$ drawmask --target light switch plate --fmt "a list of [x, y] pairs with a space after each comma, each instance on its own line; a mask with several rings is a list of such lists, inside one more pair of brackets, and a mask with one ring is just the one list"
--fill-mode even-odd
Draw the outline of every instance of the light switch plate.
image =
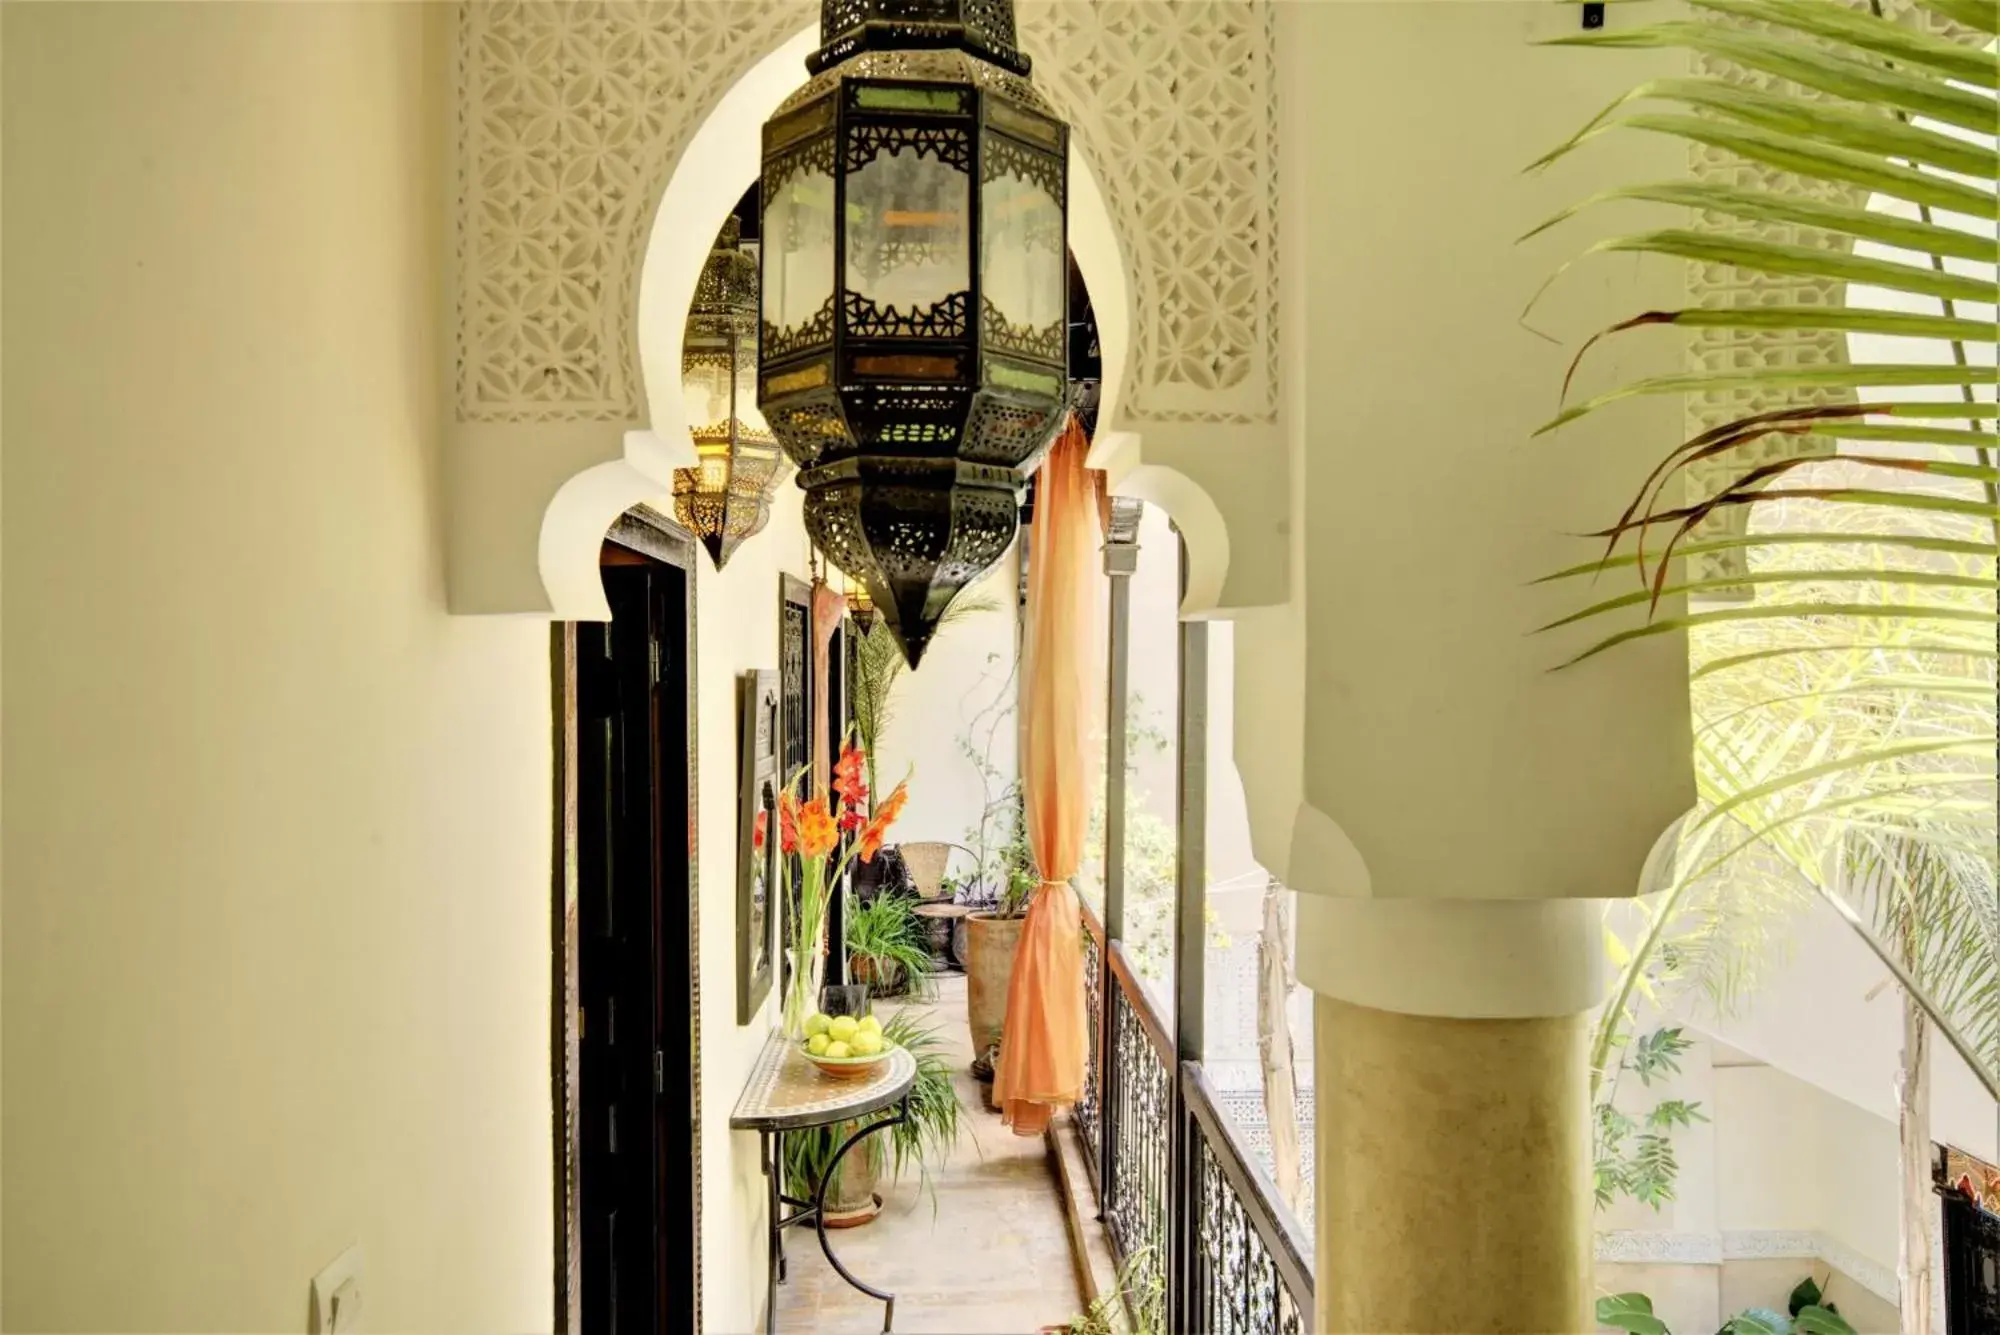
[[351, 1246], [311, 1281], [312, 1331], [317, 1335], [347, 1335], [360, 1330], [363, 1313], [363, 1253], [358, 1244]]

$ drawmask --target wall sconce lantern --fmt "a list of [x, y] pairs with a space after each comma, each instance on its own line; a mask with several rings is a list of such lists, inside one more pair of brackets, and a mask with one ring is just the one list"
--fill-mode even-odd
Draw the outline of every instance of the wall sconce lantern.
[[773, 433], [800, 471], [806, 524], [816, 548], [863, 586], [914, 668], [952, 597], [1000, 557], [1015, 538], [1020, 491], [1067, 409], [1066, 127], [1028, 80], [1030, 61], [1016, 50], [1012, 0], [822, 0], [821, 47], [806, 63], [812, 78], [764, 125], [761, 187], [762, 297], [759, 400]]
[[848, 614], [855, 623], [861, 634], [866, 635], [873, 630], [876, 610], [872, 597], [862, 583], [851, 581], [846, 594]]
[[728, 218], [698, 282], [685, 331], [682, 364], [684, 405], [699, 462], [696, 468], [675, 470], [673, 493], [676, 518], [703, 543], [719, 571], [740, 544], [763, 529], [768, 520], [771, 499], [786, 470], [786, 461], [756, 404], [757, 358], [758, 268], [756, 257], [740, 246], [738, 219]]

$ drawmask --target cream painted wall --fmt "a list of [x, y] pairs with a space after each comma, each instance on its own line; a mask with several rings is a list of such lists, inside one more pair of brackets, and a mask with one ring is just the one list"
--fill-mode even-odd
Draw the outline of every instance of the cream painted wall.
[[1723, 1230], [1806, 1229], [1825, 1232], [1874, 1263], [1894, 1268], [1897, 1253], [1896, 1130], [1894, 1122], [1864, 1111], [1775, 1068], [1760, 1065], [1722, 1066], [1715, 1071], [1717, 1138], [1718, 1221]]
[[[986, 801], [980, 771], [961, 751], [961, 741], [971, 740], [995, 770], [991, 782], [995, 798], [1018, 774], [1018, 711], [1011, 709], [1020, 683], [1015, 670], [1018, 629], [1019, 542], [962, 596], [969, 599], [982, 597], [997, 605], [994, 611], [971, 614], [937, 632], [918, 671], [902, 673], [891, 699], [892, 715], [880, 744], [878, 778], [885, 791], [909, 775], [910, 799], [893, 837], [899, 842], [935, 840], [964, 844]], [[954, 872], [971, 865], [963, 855], [953, 855]], [[998, 699], [1007, 712], [980, 716]]]
[[763, 1309], [765, 1191], [755, 1134], [728, 1130], [728, 1117], [777, 1011], [777, 988], [746, 1027], [735, 1023], [738, 738], [735, 682], [744, 670], [777, 668], [780, 572], [806, 576], [809, 551], [801, 517], [801, 494], [787, 482], [775, 497], [767, 530], [739, 548], [725, 569], [717, 573], [705, 552], [697, 552], [698, 753], [698, 891], [700, 903], [702, 1196], [702, 1298], [706, 1330], [725, 1334], [758, 1328]]
[[[1809, 1231], [1827, 1237], [1838, 1249], [1893, 1275], [1898, 1246], [1897, 1137], [1895, 1122], [1870, 1114], [1776, 1068], [1762, 1065], [1720, 1065], [1714, 1071], [1717, 1217], [1721, 1231]], [[1807, 1267], [1803, 1261], [1793, 1263], [1801, 1275]]]
[[1646, 1291], [1672, 1329], [1712, 1329], [1721, 1318], [1751, 1305], [1778, 1306], [1802, 1277], [1813, 1273], [1862, 1332], [1895, 1329], [1894, 1305], [1869, 1286], [1892, 1286], [1897, 1254], [1896, 1125], [1796, 1077], [1699, 1038], [1684, 1057], [1682, 1075], [1649, 1091], [1621, 1086], [1619, 1105], [1637, 1116], [1663, 1096], [1698, 1100], [1710, 1121], [1674, 1132], [1678, 1198], [1657, 1211], [1625, 1199], [1595, 1216], [1599, 1232], [1619, 1232], [1617, 1255], [1647, 1255], [1647, 1235], [1680, 1251], [1706, 1250], [1707, 1262], [1599, 1262], [1595, 1284], [1600, 1292]]
[[[1717, 1037], [1881, 1119], [1895, 1118], [1895, 1081], [1901, 1045], [1901, 997], [1890, 973], [1860, 938], [1833, 910], [1814, 900], [1776, 934], [1784, 952], [1773, 957], [1753, 997], [1734, 1016], [1702, 1021]], [[1932, 1045], [1932, 1117], [1934, 1138], [1959, 1146], [1990, 1161], [1996, 1157], [1994, 1104], [1969, 1068], [1934, 1029]]]
[[5, 690], [4, 784], [14, 828], [4, 865], [5, 1326], [11, 1330], [302, 1330], [309, 1278], [352, 1242], [365, 1248], [369, 1330], [547, 1331], [553, 1313], [547, 974], [551, 783], [548, 627], [535, 621], [451, 619], [444, 611], [439, 477], [442, 50], [426, 7], [358, 4], [5, 5]]

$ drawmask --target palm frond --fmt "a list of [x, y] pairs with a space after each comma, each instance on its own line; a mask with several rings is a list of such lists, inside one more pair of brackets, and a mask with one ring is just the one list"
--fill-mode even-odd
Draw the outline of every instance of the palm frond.
[[[1693, 993], [1726, 1007], [1753, 981], [1775, 923], [1812, 895], [1839, 912], [2000, 1098], [2000, 908], [1995, 807], [1996, 552], [2000, 550], [2000, 456], [1993, 368], [2000, 69], [1988, 41], [2000, 26], [1995, 0], [1918, 0], [1945, 24], [1902, 23], [1868, 7], [1813, 0], [1690, 0], [1693, 18], [1558, 39], [1568, 47], [1680, 49], [1767, 79], [1704, 74], [1650, 81], [1615, 100], [1532, 168], [1636, 131], [1765, 167], [1752, 183], [1652, 182], [1606, 189], [1536, 226], [1531, 237], [1608, 203], [1638, 202], [1687, 208], [1687, 223], [1609, 237], [1563, 268], [1613, 253], [1652, 255], [1848, 290], [1850, 299], [1645, 311], [1588, 338], [1569, 371], [1603, 345], [1649, 327], [1729, 331], [1745, 341], [1827, 333], [1851, 340], [1857, 361], [1745, 357], [1725, 367], [1635, 381], [1562, 404], [1538, 436], [1637, 397], [1748, 392], [1781, 405], [1723, 423], [1664, 450], [1620, 516], [1597, 532], [1599, 559], [1558, 570], [1542, 582], [1617, 579], [1544, 629], [1601, 623], [1605, 632], [1564, 667], [1662, 632], [1689, 634], [1700, 807], [1680, 824], [1662, 878], [1607, 931], [1620, 980], [1596, 1030], [1593, 1069], [1614, 1072], [1638, 1010]], [[1741, 561], [1740, 574], [1681, 577], [1675, 558], [1699, 555]], [[1711, 519], [1749, 512], [1741, 534], [1710, 536]], [[1722, 479], [1686, 501], [1679, 490], [1696, 470]], [[1686, 612], [1659, 612], [1668, 594], [1687, 597]]]

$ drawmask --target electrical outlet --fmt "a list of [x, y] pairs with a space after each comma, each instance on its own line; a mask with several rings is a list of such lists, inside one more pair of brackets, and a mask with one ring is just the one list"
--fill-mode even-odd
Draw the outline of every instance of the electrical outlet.
[[363, 1311], [363, 1255], [357, 1243], [350, 1247], [311, 1281], [312, 1331], [316, 1335], [347, 1335], [360, 1330]]

